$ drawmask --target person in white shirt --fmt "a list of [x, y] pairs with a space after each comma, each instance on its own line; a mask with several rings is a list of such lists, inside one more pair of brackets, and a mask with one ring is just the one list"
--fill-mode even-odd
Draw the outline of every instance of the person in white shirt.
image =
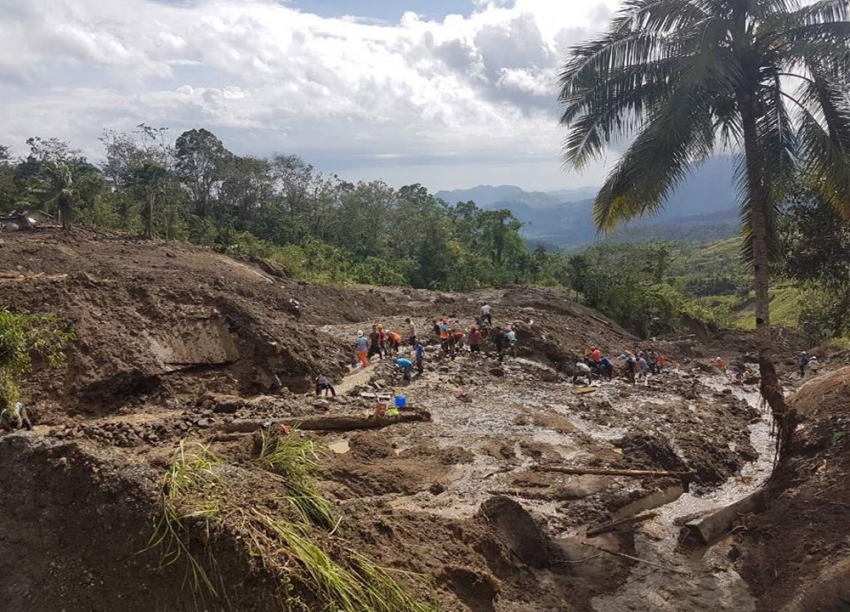
[[486, 320], [489, 326], [492, 326], [491, 305], [486, 304], [481, 307], [481, 316], [482, 320]]

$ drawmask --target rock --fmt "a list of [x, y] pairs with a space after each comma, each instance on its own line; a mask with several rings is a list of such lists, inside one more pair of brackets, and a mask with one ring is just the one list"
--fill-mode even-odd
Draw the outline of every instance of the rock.
[[498, 368], [493, 368], [489, 370], [490, 374], [497, 377], [504, 377], [505, 373], [504, 369], [500, 368], [496, 367]]
[[197, 423], [198, 427], [203, 428], [207, 428], [213, 425], [214, 421], [212, 419], [208, 418], [201, 418], [203, 419], [199, 419]]
[[442, 483], [436, 482], [429, 487], [429, 492], [434, 495], [438, 495], [444, 492], [446, 488]]
[[489, 522], [494, 530], [521, 561], [532, 567], [539, 568], [545, 568], [550, 566], [553, 554], [551, 545], [531, 516], [518, 502], [503, 496], [497, 496], [489, 499], [482, 504], [477, 516]]

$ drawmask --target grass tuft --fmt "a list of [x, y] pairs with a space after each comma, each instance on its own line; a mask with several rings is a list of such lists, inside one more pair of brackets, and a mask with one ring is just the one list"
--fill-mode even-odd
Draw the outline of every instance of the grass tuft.
[[316, 486], [316, 476], [320, 468], [317, 447], [314, 442], [295, 433], [284, 435], [271, 434], [263, 432], [260, 453], [256, 461], [261, 468], [280, 477], [279, 481], [289, 492], [288, 500], [299, 514], [315, 525], [326, 528], [332, 528], [335, 523], [332, 504], [320, 494]]
[[221, 515], [222, 507], [216, 492], [221, 490], [221, 482], [214, 468], [222, 462], [205, 446], [199, 445], [191, 452], [187, 452], [182, 441], [175, 454], [170, 468], [164, 479], [161, 497], [161, 513], [154, 521], [154, 530], [146, 550], [157, 548], [161, 550], [160, 567], [165, 568], [183, 560], [187, 563], [186, 581], [195, 593], [200, 593], [205, 588], [215, 596], [216, 591], [207, 572], [189, 549], [189, 526], [196, 520], [210, 521]]

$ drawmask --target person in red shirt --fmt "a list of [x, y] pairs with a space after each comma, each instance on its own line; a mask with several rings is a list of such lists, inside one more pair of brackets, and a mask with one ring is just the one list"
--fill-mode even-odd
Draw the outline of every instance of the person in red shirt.
[[475, 357], [476, 355], [480, 354], [480, 346], [482, 338], [482, 335], [477, 326], [473, 325], [470, 329], [468, 337], [469, 346], [470, 346], [471, 357]]

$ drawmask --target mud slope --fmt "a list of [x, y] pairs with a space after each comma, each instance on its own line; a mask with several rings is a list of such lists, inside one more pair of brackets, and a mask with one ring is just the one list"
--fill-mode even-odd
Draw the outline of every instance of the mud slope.
[[[42, 407], [41, 422], [60, 422], [68, 412], [101, 415], [119, 411], [144, 411], [142, 405], [177, 408], [180, 396], [196, 396], [205, 391], [253, 395], [274, 392], [283, 386], [299, 393], [310, 389], [310, 380], [321, 371], [339, 381], [353, 360], [352, 343], [356, 327], [386, 319], [386, 325], [402, 330], [404, 317], [413, 315], [422, 328], [442, 313], [472, 318], [484, 300], [491, 300], [501, 321], [510, 316], [525, 321], [537, 318], [541, 325], [535, 352], [569, 360], [589, 342], [609, 336], [622, 340], [629, 337], [613, 323], [574, 303], [553, 307], [553, 295], [538, 291], [508, 293], [501, 308], [504, 291], [465, 296], [442, 295], [420, 291], [353, 287], [340, 289], [310, 285], [267, 273], [268, 267], [236, 259], [189, 245], [131, 240], [80, 229], [72, 233], [10, 234], [0, 251], [0, 305], [17, 311], [50, 312], [66, 319], [78, 337], [64, 371], [36, 372], [26, 393]], [[332, 338], [316, 326], [348, 322], [353, 322], [350, 337]], [[545, 321], [565, 308], [569, 311], [553, 327]]]
[[765, 612], [842, 612], [850, 609], [850, 457], [850, 368], [846, 367], [808, 382], [794, 395], [790, 405], [798, 412], [801, 422], [794, 436], [791, 454], [770, 489], [770, 505], [765, 513], [751, 517], [746, 524], [747, 530], [740, 539], [743, 572], [759, 599], [759, 610]]
[[187, 612], [205, 608], [215, 612], [234, 609], [256, 611], [273, 609], [276, 593], [259, 581], [244, 580], [249, 574], [248, 559], [236, 553], [226, 537], [213, 541], [219, 570], [234, 577], [229, 586], [230, 602], [200, 601], [186, 585], [182, 563], [161, 571], [159, 551], [148, 550], [153, 518], [157, 515], [158, 484], [162, 473], [149, 465], [132, 463], [119, 453], [75, 443], [59, 443], [26, 434], [0, 437], [0, 491], [0, 573], [0, 611], [25, 612], [44, 610], [149, 612], [163, 610]]

